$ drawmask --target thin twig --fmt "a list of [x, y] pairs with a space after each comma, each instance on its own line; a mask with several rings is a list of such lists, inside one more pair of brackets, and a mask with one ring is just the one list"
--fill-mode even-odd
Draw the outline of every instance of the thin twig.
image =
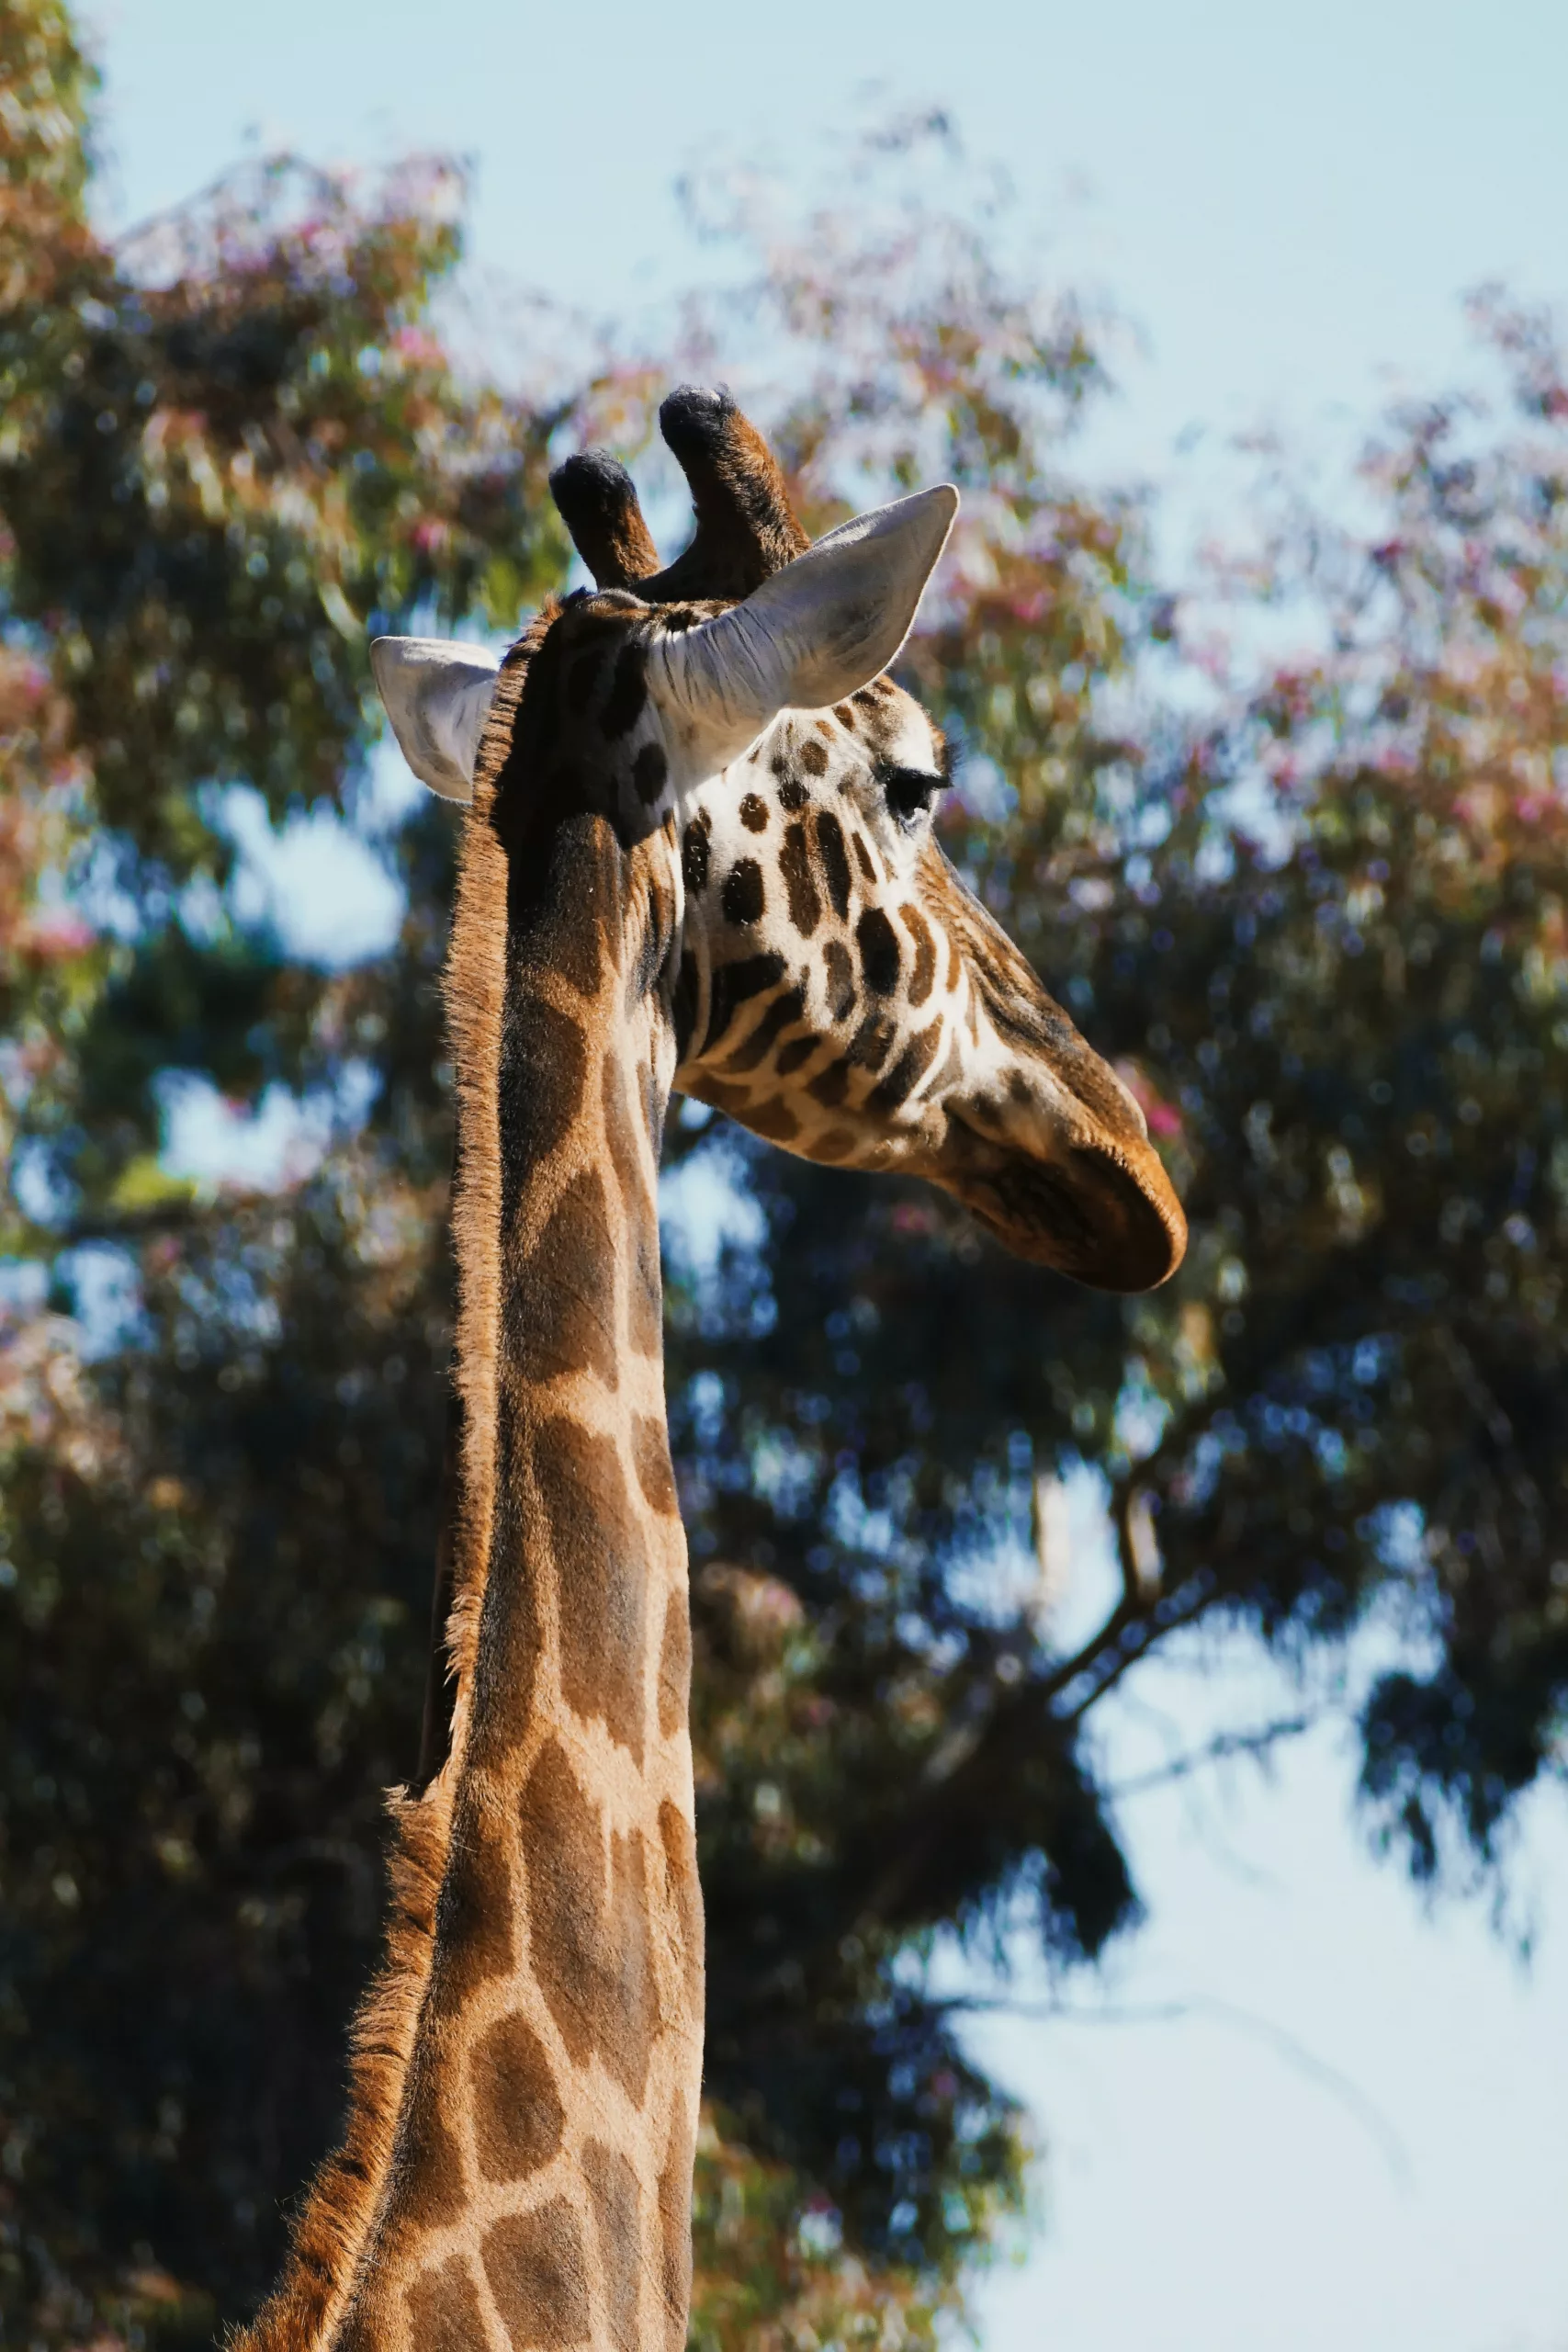
[[1205, 2018], [1263, 2042], [1290, 2065], [1337, 2098], [1372, 2140], [1397, 2186], [1409, 2194], [1415, 2184], [1410, 2153], [1390, 2119], [1350, 2077], [1310, 2050], [1287, 2030], [1248, 2009], [1213, 1996], [1143, 2004], [1081, 2006], [1061, 2003], [1023, 2003], [998, 1997], [958, 1996], [941, 2005], [945, 2011], [1005, 2013], [1037, 2021], [1095, 2024], [1168, 2023]]
[[1324, 1719], [1320, 1713], [1282, 1718], [1250, 1731], [1222, 1733], [1201, 1747], [1173, 1758], [1165, 1765], [1111, 1787], [1106, 1792], [1113, 1803], [1185, 1779], [1208, 1766], [1234, 1756], [1266, 1754], [1278, 1741], [1304, 1734]]
[[1213, 1604], [1215, 1597], [1211, 1589], [1197, 1586], [1181, 1607], [1173, 1606], [1174, 1596], [1167, 1596], [1162, 1615], [1156, 1620], [1147, 1612], [1130, 1621], [1138, 1636], [1135, 1642], [1122, 1646], [1121, 1653], [1104, 1669], [1088, 1695], [1060, 1717], [1064, 1723], [1076, 1724], [1097, 1703], [1130, 1668], [1145, 1657], [1156, 1643], [1197, 1622]]

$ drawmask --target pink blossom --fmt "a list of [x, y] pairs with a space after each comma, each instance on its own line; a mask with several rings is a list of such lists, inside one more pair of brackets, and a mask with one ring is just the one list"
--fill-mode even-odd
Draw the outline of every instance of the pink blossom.
[[1170, 1140], [1181, 1133], [1183, 1123], [1179, 1113], [1161, 1096], [1140, 1068], [1134, 1063], [1123, 1061], [1116, 1065], [1117, 1074], [1144, 1114], [1149, 1133], [1158, 1140]]
[[391, 338], [391, 347], [399, 356], [413, 364], [438, 364], [443, 358], [442, 346], [435, 337], [416, 326], [404, 326], [397, 331]]
[[90, 926], [74, 911], [62, 908], [52, 908], [34, 914], [27, 928], [25, 944], [28, 950], [40, 958], [54, 959], [83, 953], [94, 944], [95, 934]]
[[932, 1210], [923, 1204], [901, 1202], [893, 1209], [891, 1221], [894, 1230], [901, 1236], [918, 1238], [935, 1231], [936, 1218]]

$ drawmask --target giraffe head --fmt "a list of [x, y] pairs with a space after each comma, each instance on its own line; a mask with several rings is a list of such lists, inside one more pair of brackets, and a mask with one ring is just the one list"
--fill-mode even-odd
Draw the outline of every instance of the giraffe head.
[[[933, 808], [949, 775], [946, 744], [927, 712], [888, 676], [956, 513], [957, 492], [942, 485], [870, 513], [810, 545], [791, 513], [777, 467], [758, 435], [725, 396], [687, 389], [666, 401], [660, 422], [692, 483], [698, 531], [684, 555], [661, 572], [627, 475], [602, 452], [567, 461], [551, 488], [599, 587], [568, 598], [534, 642], [524, 698], [541, 797], [595, 810], [653, 861], [652, 903], [667, 911], [660, 961], [660, 1079], [788, 1149], [830, 1165], [919, 1174], [962, 1200], [1011, 1250], [1112, 1291], [1152, 1288], [1181, 1261], [1186, 1223], [1134, 1100], [1043, 988], [1032, 967], [962, 882], [933, 836]], [[378, 682], [409, 764], [438, 793], [467, 801], [497, 683], [497, 664], [479, 648], [384, 639], [372, 650]]]

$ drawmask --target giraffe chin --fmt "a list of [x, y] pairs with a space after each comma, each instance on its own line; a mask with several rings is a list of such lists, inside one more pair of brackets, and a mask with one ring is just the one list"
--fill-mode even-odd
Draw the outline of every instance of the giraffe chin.
[[984, 1171], [971, 1170], [946, 1182], [949, 1188], [1012, 1255], [1049, 1266], [1084, 1285], [1119, 1294], [1146, 1293], [1168, 1280], [1182, 1261], [1188, 1238], [1184, 1215], [1156, 1155], [1145, 1146], [1142, 1151], [1070, 1145], [1060, 1156], [1046, 1159], [1010, 1153]]

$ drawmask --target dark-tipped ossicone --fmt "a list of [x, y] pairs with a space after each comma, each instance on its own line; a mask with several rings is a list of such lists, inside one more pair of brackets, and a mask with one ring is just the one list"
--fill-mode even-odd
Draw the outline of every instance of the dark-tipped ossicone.
[[626, 469], [606, 450], [592, 449], [569, 458], [549, 476], [550, 492], [575, 546], [601, 589], [632, 589], [659, 568], [658, 552], [642, 514], [636, 488]]
[[689, 481], [695, 520], [694, 537], [684, 551], [662, 571], [630, 476], [611, 454], [595, 448], [569, 458], [550, 476], [551, 492], [578, 551], [601, 588], [629, 588], [649, 603], [743, 598], [809, 546], [809, 538], [793, 511], [781, 469], [760, 434], [723, 389], [682, 385], [667, 396], [660, 410], [660, 431]]

